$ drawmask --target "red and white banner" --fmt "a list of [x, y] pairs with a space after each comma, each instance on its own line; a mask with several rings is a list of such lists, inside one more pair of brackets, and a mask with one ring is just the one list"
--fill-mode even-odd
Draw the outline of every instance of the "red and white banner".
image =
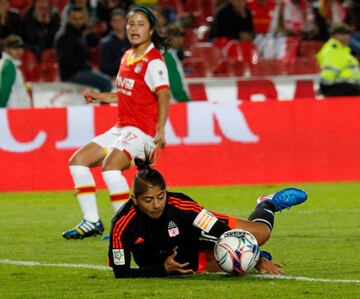
[[[219, 103], [199, 102], [172, 105], [166, 130], [168, 143], [166, 149], [160, 151], [157, 167], [165, 176], [170, 186], [213, 185], [327, 181], [343, 181], [360, 180], [360, 99], [343, 98], [323, 101], [291, 101], [241, 102], [232, 101]], [[115, 123], [117, 111], [115, 107], [72, 106], [67, 108], [50, 108], [46, 109], [12, 110], [0, 109], [0, 191], [51, 190], [72, 189], [72, 183], [68, 170], [67, 162], [72, 153], [79, 147], [85, 144], [96, 135], [105, 131]], [[96, 178], [99, 187], [105, 187], [97, 169]], [[130, 182], [134, 173], [133, 169], [125, 172]]]
[[[254, 101], [277, 100], [290, 100], [306, 98], [315, 99], [318, 86], [318, 76], [314, 75], [304, 75], [300, 76], [296, 76], [264, 78], [254, 78], [248, 79], [231, 77], [227, 78], [202, 78], [187, 79], [189, 86], [190, 96], [192, 100], [197, 101], [222, 102], [232, 100], [247, 100]], [[60, 107], [85, 104], [82, 93], [87, 86], [71, 83], [58, 82], [56, 83], [32, 83], [32, 93], [33, 107], [37, 108]]]

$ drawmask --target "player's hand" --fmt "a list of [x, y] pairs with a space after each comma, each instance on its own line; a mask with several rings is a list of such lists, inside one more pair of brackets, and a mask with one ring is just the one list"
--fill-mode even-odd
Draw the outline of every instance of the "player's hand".
[[100, 101], [97, 98], [97, 97], [99, 93], [89, 89], [85, 89], [83, 92], [83, 95], [87, 104], [92, 103], [96, 103]]
[[165, 266], [166, 273], [170, 274], [171, 273], [191, 274], [194, 274], [194, 271], [191, 269], [185, 269], [189, 264], [189, 262], [188, 262], [181, 264], [175, 261], [174, 258], [176, 257], [177, 253], [178, 252], [174, 251], [173, 254], [168, 257], [167, 258], [164, 263], [164, 268]]
[[166, 144], [165, 133], [165, 131], [163, 130], [157, 130], [154, 138], [154, 142], [156, 146], [160, 148], [164, 148]]
[[260, 257], [260, 258], [256, 266], [256, 269], [262, 274], [280, 275], [284, 274], [283, 267], [281, 264], [267, 260], [266, 258]]

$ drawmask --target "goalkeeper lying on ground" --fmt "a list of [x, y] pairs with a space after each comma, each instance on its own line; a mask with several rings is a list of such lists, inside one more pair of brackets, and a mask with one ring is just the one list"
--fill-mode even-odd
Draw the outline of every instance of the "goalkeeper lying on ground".
[[[249, 215], [249, 221], [217, 213], [210, 213], [186, 195], [167, 191], [165, 181], [162, 175], [150, 166], [152, 161], [148, 154], [145, 161], [139, 159], [135, 160], [138, 171], [134, 179], [133, 188], [133, 194], [130, 199], [112, 220], [112, 226], [110, 235], [109, 262], [116, 278], [131, 277], [156, 277], [177, 274], [191, 274], [197, 272], [217, 272], [222, 271], [217, 265], [213, 256], [213, 250], [215, 242], [220, 235], [233, 228], [239, 228], [251, 232], [257, 240], [259, 245], [264, 244], [270, 237], [274, 221], [274, 213], [301, 203], [308, 197], [304, 191], [292, 188], [285, 189], [271, 195], [258, 198], [256, 209]], [[269, 254], [262, 254], [256, 267], [261, 273], [278, 274], [283, 274], [281, 265], [272, 262]], [[131, 254], [139, 268], [130, 268]]]

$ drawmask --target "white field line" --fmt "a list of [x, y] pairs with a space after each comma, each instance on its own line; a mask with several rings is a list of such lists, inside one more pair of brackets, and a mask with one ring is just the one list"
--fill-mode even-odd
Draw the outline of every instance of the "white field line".
[[51, 267], [55, 267], [76, 268], [84, 268], [88, 269], [105, 270], [111, 270], [111, 268], [106, 266], [102, 266], [86, 264], [75, 264], [59, 263], [57, 264], [40, 262], [28, 261], [17, 261], [6, 259], [2, 259], [4, 260], [0, 260], [0, 264], [14, 265], [25, 266], [30, 266]]
[[[329, 214], [346, 213], [344, 212], [351, 213], [359, 213], [360, 209], [333, 209], [325, 210], [327, 209], [319, 210], [302, 210], [290, 209], [290, 211], [284, 210], [284, 213], [299, 214], [320, 214], [324, 213]], [[241, 214], [247, 215], [254, 211], [252, 210], [240, 210]]]
[[[111, 268], [106, 266], [93, 265], [87, 264], [76, 264], [58, 263], [60, 264], [29, 261], [18, 261], [6, 259], [0, 260], [0, 264], [9, 265], [27, 266], [52, 267], [79, 268], [91, 269], [102, 270], [111, 270]], [[251, 275], [252, 277], [260, 279], [269, 279], [290, 280], [312, 282], [337, 283], [353, 283], [360, 284], [360, 280], [333, 279], [316, 278], [304, 277], [300, 276], [268, 275], [263, 275], [257, 274], [259, 275]], [[212, 274], [222, 274], [220, 273], [209, 273]], [[222, 273], [225, 275], [227, 273]]]

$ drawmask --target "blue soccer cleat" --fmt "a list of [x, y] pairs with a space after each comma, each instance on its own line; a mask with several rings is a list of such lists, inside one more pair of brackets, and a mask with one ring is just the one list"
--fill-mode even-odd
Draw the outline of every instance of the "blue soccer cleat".
[[274, 207], [276, 212], [280, 211], [286, 208], [289, 208], [295, 205], [301, 204], [303, 202], [307, 199], [307, 194], [302, 190], [294, 188], [287, 188], [282, 190], [275, 193], [269, 195], [263, 196], [257, 199], [257, 206], [261, 205], [262, 203], [267, 202], [271, 203]]
[[67, 239], [82, 239], [88, 237], [100, 235], [102, 235], [104, 231], [104, 227], [102, 222], [103, 221], [99, 220], [96, 222], [91, 222], [85, 219], [83, 219], [77, 226], [63, 233], [62, 236]]

